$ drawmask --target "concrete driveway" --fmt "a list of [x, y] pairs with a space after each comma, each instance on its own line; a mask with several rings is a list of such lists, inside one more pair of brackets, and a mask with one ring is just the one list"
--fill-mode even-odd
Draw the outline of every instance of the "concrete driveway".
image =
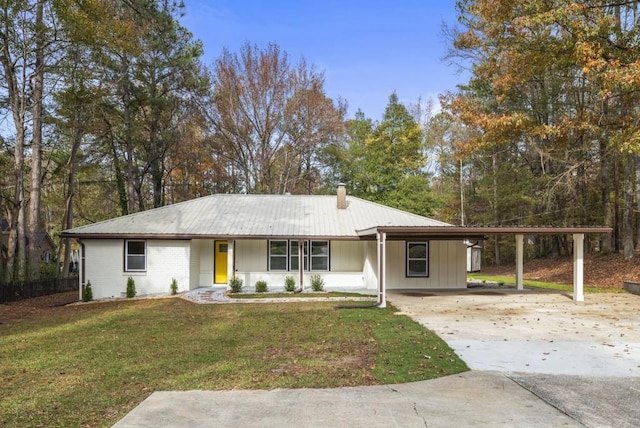
[[532, 290], [521, 292], [496, 288], [468, 290], [417, 293], [413, 291], [395, 292], [389, 294], [389, 301], [421, 324], [435, 332], [448, 343], [472, 370], [500, 372], [545, 402], [584, 425], [591, 427], [640, 427], [640, 296], [629, 294], [587, 294], [583, 303], [575, 303], [567, 293]]
[[518, 292], [498, 289], [477, 289], [458, 292], [390, 292], [387, 297], [391, 303], [442, 337], [473, 370], [469, 372], [438, 379], [407, 384], [349, 388], [260, 391], [205, 391], [155, 392], [118, 423], [115, 427], [274, 427], [293, 426], [318, 427], [397, 427], [503, 426], [549, 427], [553, 426], [640, 427], [640, 295], [586, 295], [586, 303], [575, 303], [565, 294], [534, 291]]
[[576, 303], [566, 293], [530, 290], [518, 293], [514, 289], [471, 289], [460, 292], [447, 291], [422, 293], [410, 291], [389, 293], [388, 300], [402, 311], [443, 338], [473, 370], [495, 370], [503, 372], [515, 372], [608, 377], [640, 377], [640, 296], [629, 294], [587, 294], [585, 302]]

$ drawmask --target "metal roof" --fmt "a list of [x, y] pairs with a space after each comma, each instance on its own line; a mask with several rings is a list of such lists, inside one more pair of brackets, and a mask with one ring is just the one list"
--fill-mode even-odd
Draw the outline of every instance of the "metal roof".
[[199, 238], [271, 238], [278, 237], [289, 238], [302, 237], [309, 238], [360, 239], [362, 231], [383, 227], [419, 227], [452, 226], [446, 223], [347, 195], [347, 209], [338, 209], [336, 196], [262, 195], [239, 195], [217, 194], [71, 229], [62, 232], [63, 237], [94, 238], [127, 237], [184, 239]]

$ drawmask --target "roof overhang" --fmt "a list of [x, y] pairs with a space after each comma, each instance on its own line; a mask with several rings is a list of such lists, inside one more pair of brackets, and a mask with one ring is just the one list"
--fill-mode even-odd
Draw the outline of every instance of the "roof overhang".
[[358, 231], [358, 235], [364, 239], [368, 237], [375, 236], [378, 232], [385, 233], [389, 239], [401, 239], [407, 237], [423, 237], [433, 239], [441, 239], [445, 240], [458, 239], [482, 240], [491, 235], [548, 235], [571, 234], [606, 233], [611, 233], [613, 228], [605, 227], [519, 227], [515, 226], [495, 227], [461, 226], [381, 226]]
[[106, 233], [95, 234], [89, 233], [74, 233], [62, 232], [61, 237], [81, 239], [134, 239], [181, 240], [204, 239], [238, 240], [247, 239], [270, 240], [284, 239], [339, 240], [367, 240], [374, 239], [379, 232], [386, 233], [388, 239], [399, 240], [421, 238], [436, 240], [457, 240], [466, 239], [474, 241], [484, 240], [491, 235], [535, 235], [605, 233], [611, 233], [613, 229], [606, 227], [491, 227], [462, 226], [380, 226], [357, 231], [357, 235], [349, 236], [328, 236], [266, 235], [222, 235], [167, 234], [145, 233], [136, 234]]

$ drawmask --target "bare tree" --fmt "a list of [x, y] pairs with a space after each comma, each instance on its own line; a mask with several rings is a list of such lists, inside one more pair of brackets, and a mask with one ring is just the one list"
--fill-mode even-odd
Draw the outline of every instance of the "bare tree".
[[[345, 107], [339, 102], [337, 106], [323, 93], [324, 77], [303, 61], [294, 70], [289, 63], [288, 55], [275, 44], [271, 44], [264, 50], [247, 43], [242, 47], [239, 56], [225, 49], [214, 65], [213, 76], [213, 97], [210, 115], [214, 131], [214, 144], [234, 172], [238, 176], [236, 192], [261, 193], [307, 192], [311, 187], [308, 180], [313, 169], [314, 153], [333, 136], [341, 132]], [[303, 189], [298, 186], [306, 173], [307, 185]]]

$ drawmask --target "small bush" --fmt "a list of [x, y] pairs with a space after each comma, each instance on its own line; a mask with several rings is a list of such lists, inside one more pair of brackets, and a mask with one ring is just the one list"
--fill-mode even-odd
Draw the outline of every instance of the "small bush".
[[233, 277], [229, 282], [229, 286], [231, 290], [232, 293], [239, 293], [242, 291], [243, 285], [243, 281], [242, 279], [237, 277]]
[[311, 276], [311, 284], [312, 290], [317, 292], [320, 291], [324, 291], [324, 280], [319, 274], [315, 274]]
[[290, 292], [296, 291], [295, 290], [296, 282], [294, 277], [290, 276], [286, 276], [288, 277], [285, 277], [285, 285], [284, 287], [285, 291]]
[[92, 289], [90, 281], [87, 281], [87, 282], [84, 287], [82, 294], [82, 301], [85, 302], [89, 302], [89, 301], [93, 300], [93, 296]]
[[126, 293], [126, 297], [128, 298], [132, 298], [136, 296], [135, 282], [132, 277], [128, 277], [127, 282]]
[[177, 280], [174, 278], [173, 277], [170, 286], [170, 291], [171, 295], [176, 295], [178, 290], [178, 287]]
[[268, 291], [267, 282], [263, 280], [260, 280], [255, 283], [255, 291], [258, 293], [263, 293]]

